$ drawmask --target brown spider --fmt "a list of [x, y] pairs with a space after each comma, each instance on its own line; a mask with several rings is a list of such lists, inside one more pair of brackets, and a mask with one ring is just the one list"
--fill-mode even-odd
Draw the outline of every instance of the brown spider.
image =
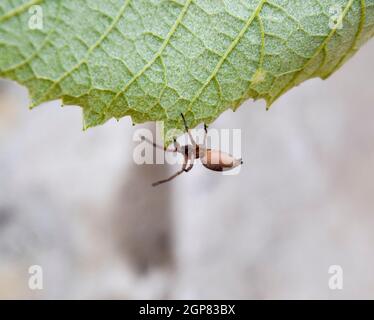
[[159, 146], [148, 139], [144, 136], [141, 136], [141, 139], [151, 144], [156, 148], [162, 149], [166, 152], [181, 153], [184, 157], [184, 161], [181, 169], [167, 179], [157, 181], [151, 185], [154, 186], [167, 182], [175, 178], [184, 172], [189, 172], [193, 167], [195, 159], [199, 159], [206, 168], [215, 171], [226, 171], [235, 168], [243, 163], [242, 159], [236, 159], [230, 154], [217, 150], [206, 148], [207, 133], [207, 127], [204, 123], [205, 136], [204, 134], [204, 144], [201, 145], [196, 143], [188, 127], [183, 114], [181, 114], [186, 132], [187, 132], [192, 144], [181, 146], [174, 138], [174, 149], [170, 150], [166, 147]]

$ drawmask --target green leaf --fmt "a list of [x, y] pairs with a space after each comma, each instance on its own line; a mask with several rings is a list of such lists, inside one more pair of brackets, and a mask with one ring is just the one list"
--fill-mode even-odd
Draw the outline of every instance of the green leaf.
[[[202, 122], [210, 123], [228, 108], [235, 110], [246, 98], [265, 99], [268, 107], [282, 94], [305, 80], [315, 77], [326, 78], [356, 52], [358, 48], [374, 35], [374, 0], [110, 0], [0, 0], [0, 76], [15, 80], [29, 89], [33, 107], [54, 99], [62, 99], [64, 104], [80, 105], [83, 109], [85, 127], [97, 126], [112, 118], [131, 116], [134, 123], [159, 120], [165, 121], [166, 128], [182, 128], [180, 113], [184, 113], [191, 128]], [[30, 19], [35, 19], [36, 12], [35, 5], [41, 5], [43, 26], [42, 30], [30, 28]]]

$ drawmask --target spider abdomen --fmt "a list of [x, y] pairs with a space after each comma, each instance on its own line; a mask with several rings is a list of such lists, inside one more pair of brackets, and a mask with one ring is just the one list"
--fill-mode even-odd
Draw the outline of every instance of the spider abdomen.
[[207, 149], [203, 157], [201, 157], [201, 161], [204, 166], [209, 169], [215, 171], [222, 171], [229, 170], [236, 167], [241, 164], [242, 164], [242, 160], [240, 159], [236, 159], [231, 155], [227, 153], [221, 151], [209, 149]]

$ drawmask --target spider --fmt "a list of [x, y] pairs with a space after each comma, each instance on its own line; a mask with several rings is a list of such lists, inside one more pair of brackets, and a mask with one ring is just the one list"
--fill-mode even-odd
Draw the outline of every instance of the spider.
[[167, 152], [179, 153], [183, 155], [184, 161], [181, 169], [171, 176], [166, 179], [158, 181], [152, 184], [153, 187], [170, 181], [185, 172], [189, 172], [193, 167], [195, 159], [199, 159], [207, 169], [215, 171], [227, 171], [243, 164], [242, 158], [238, 159], [227, 153], [217, 150], [213, 150], [209, 148], [206, 148], [208, 129], [206, 124], [204, 124], [205, 135], [204, 136], [204, 144], [197, 144], [194, 139], [189, 128], [188, 127], [184, 115], [181, 114], [186, 132], [190, 139], [192, 144], [181, 146], [174, 137], [174, 149], [169, 151], [168, 147], [163, 147], [151, 141], [144, 136], [141, 136], [141, 140], [149, 143], [155, 148], [161, 149]]

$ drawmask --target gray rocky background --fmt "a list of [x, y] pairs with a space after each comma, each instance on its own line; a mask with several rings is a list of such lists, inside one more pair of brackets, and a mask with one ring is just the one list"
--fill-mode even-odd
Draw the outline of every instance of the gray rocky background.
[[[241, 128], [244, 165], [239, 175], [225, 176], [207, 171], [198, 164], [194, 170], [171, 183], [157, 188], [150, 188], [150, 183], [169, 174], [174, 169], [167, 166], [136, 166], [133, 161], [133, 134], [137, 128], [126, 119], [82, 132], [81, 111], [75, 107], [60, 108], [59, 102], [48, 103], [29, 112], [26, 89], [7, 81], [0, 81], [0, 298], [88, 298], [150, 299], [155, 298], [235, 299], [374, 298], [374, 44], [373, 40], [341, 69], [326, 81], [312, 80], [291, 91], [276, 102], [269, 112], [265, 111], [264, 103], [248, 101], [235, 114], [228, 110], [214, 124], [214, 128]], [[344, 269], [344, 290], [331, 291], [328, 286], [328, 267], [337, 264]], [[28, 267], [36, 264], [43, 267], [44, 289], [33, 291], [28, 288]]]

